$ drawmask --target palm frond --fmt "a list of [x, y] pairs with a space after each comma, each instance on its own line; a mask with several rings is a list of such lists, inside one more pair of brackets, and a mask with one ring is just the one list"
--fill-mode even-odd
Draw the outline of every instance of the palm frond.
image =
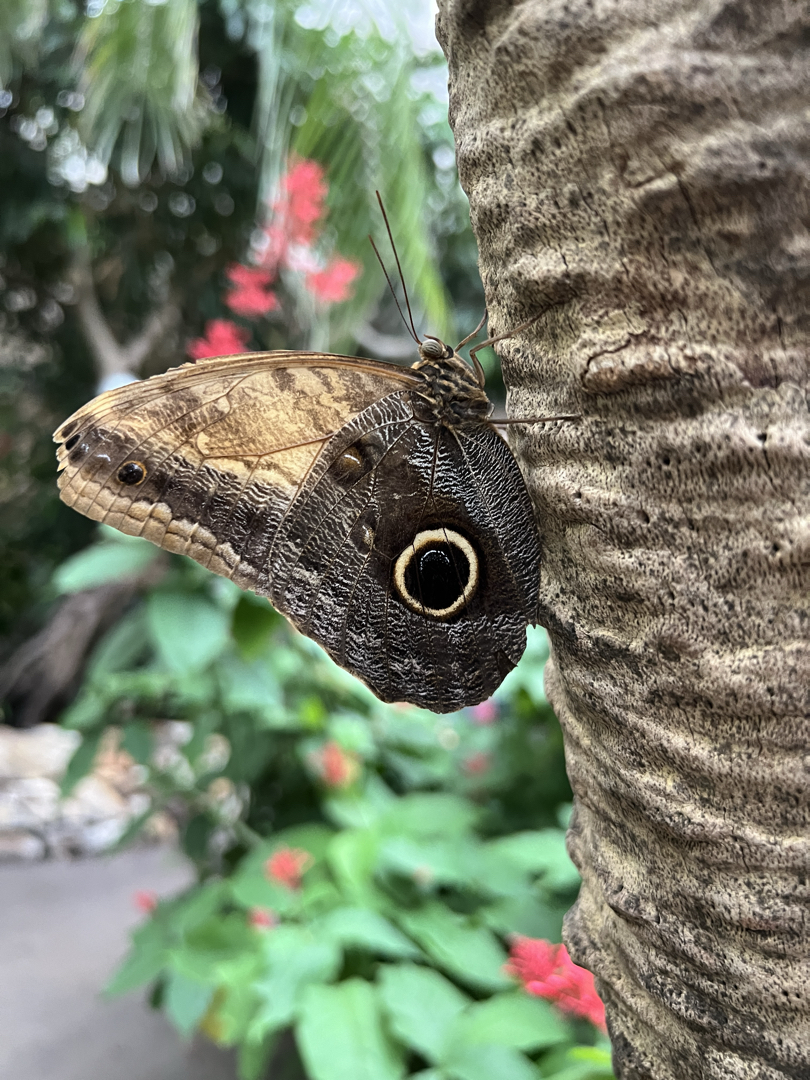
[[25, 66], [34, 60], [43, 28], [48, 18], [48, 0], [3, 0], [0, 4], [0, 90], [8, 86], [15, 73], [15, 62]]
[[205, 100], [199, 87], [196, 45], [198, 9], [195, 0], [166, 0], [162, 5], [133, 0], [105, 7], [99, 15], [84, 21], [76, 54], [85, 106], [81, 118], [82, 133], [89, 147], [107, 164], [117, 148], [120, 154], [120, 172], [127, 185], [140, 183], [156, 159], [165, 175], [177, 174], [186, 162], [189, 150], [196, 144], [207, 122]]
[[[439, 276], [426, 213], [428, 170], [418, 122], [419, 98], [411, 86], [415, 62], [411, 51], [400, 40], [386, 41], [369, 21], [364, 36], [353, 29], [339, 35], [333, 26], [304, 27], [297, 23], [293, 6], [278, 2], [271, 13], [262, 5], [262, 18], [252, 22], [251, 41], [259, 55], [261, 87], [258, 120], [263, 148], [261, 189], [270, 197], [290, 154], [317, 160], [325, 167], [329, 185], [327, 242], [343, 256], [362, 264], [352, 299], [331, 309], [327, 334], [334, 347], [349, 347], [359, 326], [372, 312], [387, 286], [367, 238], [372, 232], [387, 250], [384, 229], [374, 192], [380, 190], [388, 211], [411, 298], [422, 328], [442, 336], [449, 334], [452, 321], [447, 293]], [[325, 344], [324, 314], [311, 304], [308, 316], [318, 324], [314, 331], [320, 345]], [[246, 12], [257, 11], [256, 4], [247, 3]]]

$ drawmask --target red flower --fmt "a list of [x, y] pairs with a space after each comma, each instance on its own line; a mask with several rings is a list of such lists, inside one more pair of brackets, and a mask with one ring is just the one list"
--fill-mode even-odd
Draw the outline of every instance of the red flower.
[[341, 302], [349, 298], [351, 294], [350, 286], [360, 271], [360, 264], [335, 255], [324, 270], [307, 273], [306, 278], [306, 286], [315, 297], [325, 303], [334, 303]]
[[216, 319], [206, 322], [206, 337], [196, 339], [190, 342], [187, 347], [187, 354], [196, 360], [209, 357], [234, 354], [244, 351], [250, 335], [250, 331], [228, 320]]
[[274, 276], [280, 264], [287, 261], [287, 253], [289, 240], [284, 224], [275, 219], [262, 227], [265, 243], [257, 250], [262, 266], [267, 268]]
[[225, 303], [237, 314], [248, 317], [253, 317], [266, 314], [279, 306], [278, 298], [268, 287], [273, 278], [273, 274], [267, 270], [255, 269], [239, 264], [232, 264], [227, 271], [227, 275], [235, 287], [229, 291], [225, 297]]
[[255, 907], [250, 909], [248, 916], [248, 921], [249, 925], [257, 929], [270, 929], [278, 924], [278, 919], [274, 912], [265, 908]]
[[477, 752], [468, 756], [464, 761], [462, 766], [465, 773], [470, 776], [480, 775], [486, 772], [490, 765], [490, 755], [483, 752]]
[[328, 742], [318, 751], [312, 755], [312, 761], [316, 771], [327, 787], [336, 788], [343, 788], [351, 786], [358, 777], [360, 766], [356, 756], [347, 752], [334, 740]]
[[153, 890], [137, 890], [133, 896], [133, 903], [136, 909], [145, 914], [148, 914], [155, 910], [158, 904], [158, 896]]
[[325, 180], [323, 167], [313, 160], [300, 160], [293, 163], [282, 183], [283, 194], [280, 209], [286, 219], [287, 233], [291, 240], [304, 243], [311, 243], [315, 235], [315, 223], [323, 216], [325, 199], [328, 192], [328, 185]]
[[265, 862], [265, 872], [268, 878], [277, 882], [292, 890], [300, 888], [302, 874], [313, 862], [312, 856], [305, 850], [281, 847]]
[[593, 975], [585, 969], [574, 964], [564, 945], [515, 935], [512, 942], [510, 958], [505, 968], [507, 973], [520, 980], [528, 992], [552, 1002], [565, 1012], [588, 1020], [602, 1031], [606, 1030], [604, 1005], [596, 993]]
[[497, 719], [498, 709], [497, 705], [494, 700], [490, 698], [473, 707], [470, 712], [473, 723], [480, 726], [485, 726], [491, 724]]

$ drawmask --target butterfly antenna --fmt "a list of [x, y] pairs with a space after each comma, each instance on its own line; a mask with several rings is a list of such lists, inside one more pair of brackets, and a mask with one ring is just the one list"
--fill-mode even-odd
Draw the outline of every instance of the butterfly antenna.
[[395, 259], [402, 287], [412, 333], [416, 342], [419, 344], [420, 340], [416, 331], [408, 296], [407, 289], [398, 254], [388, 219], [379, 191], [375, 192], [380, 207]]
[[389, 275], [373, 238], [370, 234], [369, 240], [383, 272], [390, 291], [406, 329], [417, 344], [421, 344], [420, 339], [410, 327], [399, 302]]

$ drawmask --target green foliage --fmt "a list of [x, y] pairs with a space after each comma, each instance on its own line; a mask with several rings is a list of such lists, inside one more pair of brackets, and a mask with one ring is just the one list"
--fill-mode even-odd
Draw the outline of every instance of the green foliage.
[[124, 183], [134, 187], [145, 178], [156, 156], [164, 173], [175, 176], [187, 162], [190, 150], [198, 143], [205, 124], [205, 104], [198, 90], [197, 33], [197, 3], [193, 0], [163, 0], [160, 4], [109, 0], [94, 17], [84, 20], [79, 38], [77, 56], [85, 104], [82, 114], [81, 131], [102, 162], [109, 163], [116, 145], [120, 144], [120, 172]]
[[[176, 900], [164, 902], [134, 936], [132, 951], [109, 988], [116, 993], [151, 984], [156, 999], [183, 1035], [199, 1028], [222, 1044], [239, 1046], [243, 1078], [260, 1077], [280, 1033], [293, 1028], [306, 1075], [315, 1080], [424, 1074], [448, 1080], [484, 1077], [601, 1077], [604, 1059], [566, 1057], [581, 1031], [548, 1003], [527, 996], [503, 971], [509, 934], [524, 933], [559, 940], [563, 913], [576, 894], [579, 879], [565, 852], [559, 821], [566, 811], [565, 784], [531, 790], [532, 829], [514, 783], [540, 758], [561, 772], [558, 731], [537, 679], [546, 655], [543, 633], [533, 631], [527, 658], [497, 692], [497, 705], [440, 717], [409, 706], [385, 706], [255, 596], [244, 594], [185, 559], [170, 557], [162, 577], [97, 646], [81, 692], [63, 720], [85, 734], [69, 770], [72, 783], [91, 765], [98, 739], [111, 722], [120, 728], [123, 743], [148, 772], [153, 809], [169, 810], [179, 822], [185, 850], [198, 866], [200, 883]], [[101, 530], [98, 544], [83, 555], [84, 565], [105, 574], [111, 544], [139, 564], [148, 545]], [[293, 851], [292, 878], [274, 877], [268, 867]], [[331, 775], [324, 765], [327, 745], [346, 768]], [[174, 722], [175, 741], [166, 744], [166, 721]]]

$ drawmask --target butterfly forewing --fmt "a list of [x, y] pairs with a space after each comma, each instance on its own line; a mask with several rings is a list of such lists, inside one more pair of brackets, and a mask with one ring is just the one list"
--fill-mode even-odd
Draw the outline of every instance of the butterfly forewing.
[[[430, 426], [415, 419], [410, 393], [400, 392], [370, 406], [342, 430], [319, 459], [277, 533], [270, 560], [273, 570], [272, 601], [304, 632], [324, 646], [337, 662], [363, 679], [385, 701], [407, 700], [444, 713], [489, 697], [525, 650], [525, 629], [536, 602], [539, 555], [530, 505], [517, 467], [506, 444], [489, 425], [476, 425], [465, 439], [438, 423]], [[447, 588], [454, 597], [470, 577], [463, 550], [441, 543], [441, 537], [459, 537], [476, 563], [477, 586], [456, 611], [438, 616], [428, 614], [429, 602], [414, 585], [416, 603], [410, 606], [398, 592], [394, 566], [419, 535], [435, 536], [433, 551], [445, 547], [450, 553]], [[521, 566], [513, 568], [505, 552], [516, 529], [528, 537], [520, 552]], [[355, 464], [353, 471], [341, 464], [349, 447]], [[472, 472], [485, 460], [489, 481]]]
[[271, 537], [326, 441], [361, 408], [413, 379], [408, 371], [370, 361], [316, 354], [272, 353], [222, 358], [184, 366], [142, 383], [136, 383], [105, 393], [74, 414], [56, 433], [61, 471], [59, 482], [62, 499], [85, 515], [189, 556], [249, 588], [263, 567]]

